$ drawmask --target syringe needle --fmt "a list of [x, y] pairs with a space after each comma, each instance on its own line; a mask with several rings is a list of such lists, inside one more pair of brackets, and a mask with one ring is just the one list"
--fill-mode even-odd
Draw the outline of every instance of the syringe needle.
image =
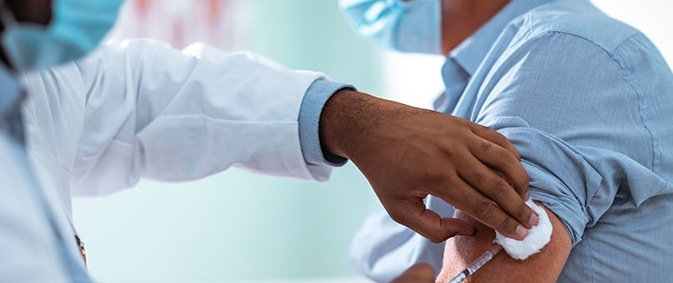
[[463, 281], [475, 272], [494, 257], [502, 248], [499, 244], [494, 244], [491, 248], [474, 261], [465, 269], [447, 283], [459, 283]]

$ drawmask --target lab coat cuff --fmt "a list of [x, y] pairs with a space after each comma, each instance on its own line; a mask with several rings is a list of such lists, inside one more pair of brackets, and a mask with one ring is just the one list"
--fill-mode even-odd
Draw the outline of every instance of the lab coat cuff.
[[320, 144], [319, 129], [319, 123], [322, 110], [326, 102], [333, 94], [342, 89], [346, 88], [355, 89], [350, 85], [334, 82], [324, 79], [318, 79], [311, 84], [307, 90], [301, 104], [298, 120], [300, 141], [302, 153], [306, 162], [315, 165], [326, 164], [334, 166], [343, 166], [347, 161], [347, 159], [324, 152]]

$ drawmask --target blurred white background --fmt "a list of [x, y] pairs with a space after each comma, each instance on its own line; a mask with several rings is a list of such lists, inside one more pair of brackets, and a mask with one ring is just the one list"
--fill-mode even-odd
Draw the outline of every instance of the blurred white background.
[[[318, 183], [260, 176], [234, 169], [196, 182], [167, 184], [143, 181], [135, 188], [106, 198], [80, 199], [74, 202], [75, 222], [87, 245], [92, 275], [103, 282], [367, 282], [357, 276], [348, 263], [346, 253], [351, 235], [376, 202], [367, 182], [352, 164], [336, 170], [330, 182]], [[421, 107], [430, 107], [432, 100], [442, 89], [440, 74], [442, 56], [403, 54], [382, 51], [354, 34], [339, 15], [336, 0], [129, 0], [112, 39], [148, 36], [167, 41], [179, 48], [195, 41], [203, 41], [226, 50], [251, 50], [293, 68], [317, 70], [329, 74], [334, 80], [353, 83], [361, 90]], [[593, 0], [607, 13], [639, 28], [653, 40], [669, 62], [673, 62], [673, 38], [668, 27], [673, 4], [666, 1], [644, 0]]]
[[[352, 164], [336, 169], [330, 182], [320, 183], [262, 176], [234, 169], [197, 182], [170, 184], [143, 181], [136, 188], [105, 198], [76, 200], [74, 204], [74, 219], [87, 247], [91, 273], [102, 282], [231, 282], [269, 280], [308, 280], [314, 278], [339, 280], [356, 276], [346, 259], [346, 250], [352, 234], [375, 202], [371, 189]], [[167, 41], [179, 49], [195, 41], [202, 41], [226, 50], [252, 50], [292, 68], [317, 70], [329, 74], [334, 80], [353, 83], [364, 91], [381, 94], [380, 53], [355, 35], [343, 21], [337, 11], [336, 1], [286, 0], [133, 0], [127, 2], [119, 23], [112, 35], [112, 39], [149, 36]]]

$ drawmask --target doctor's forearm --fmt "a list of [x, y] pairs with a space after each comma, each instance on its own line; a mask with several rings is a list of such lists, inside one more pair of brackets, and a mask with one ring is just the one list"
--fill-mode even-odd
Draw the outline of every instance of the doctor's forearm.
[[320, 143], [325, 155], [334, 155], [346, 158], [351, 158], [355, 155], [359, 154], [368, 148], [368, 142], [364, 139], [371, 134], [370, 129], [376, 128], [376, 125], [381, 123], [383, 116], [377, 113], [386, 110], [384, 101], [367, 94], [352, 90], [345, 89], [337, 92], [326, 102], [320, 117], [319, 128]]

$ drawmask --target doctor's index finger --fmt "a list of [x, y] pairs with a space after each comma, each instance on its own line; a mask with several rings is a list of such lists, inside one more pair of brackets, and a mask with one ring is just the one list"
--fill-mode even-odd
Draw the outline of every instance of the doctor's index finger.
[[520, 159], [520, 154], [516, 148], [505, 136], [494, 130], [485, 126], [477, 124], [472, 124], [472, 131], [484, 139], [496, 144], [505, 149], [515, 156], [518, 159]]
[[455, 188], [458, 189], [463, 203], [467, 204], [474, 200], [481, 201], [483, 204], [472, 204], [473, 208], [477, 206], [482, 210], [491, 209], [491, 205], [487, 201], [493, 203], [500, 209], [527, 228], [531, 228], [537, 224], [533, 210], [524, 203], [527, 190], [528, 177], [523, 168], [516, 168], [522, 172], [516, 172], [512, 174], [521, 174], [526, 183], [526, 189], [519, 191], [515, 190], [506, 179], [504, 179], [486, 164], [489, 161], [484, 161], [485, 157], [478, 158], [476, 159], [466, 159], [463, 161], [464, 165], [458, 170], [458, 174], [464, 182], [457, 184]]
[[[506, 185], [508, 187], [502, 188], [497, 188], [489, 195], [484, 192], [474, 188], [467, 180], [453, 183], [451, 189], [438, 190], [431, 193], [471, 216], [478, 221], [498, 231], [509, 238], [522, 239], [528, 234], [528, 229], [536, 225], [537, 223], [534, 212], [525, 204], [522, 198], [511, 189], [503, 179], [494, 174], [494, 179], [499, 181], [500, 186]], [[498, 200], [511, 211], [505, 211], [495, 200]], [[503, 198], [502, 192], [506, 193], [507, 197]], [[494, 173], [486, 169], [486, 172]], [[466, 177], [461, 176], [461, 179]]]
[[[511, 143], [505, 137], [494, 131], [487, 129], [484, 135], [492, 135], [492, 140], [484, 136], [480, 136], [484, 139], [479, 142], [471, 144], [470, 149], [471, 153], [482, 163], [486, 165], [494, 171], [501, 173], [507, 182], [522, 196], [526, 194], [529, 181], [528, 176], [521, 162], [521, 156]], [[476, 167], [464, 166], [465, 170], [475, 169]]]
[[448, 218], [443, 217], [431, 210], [427, 208], [421, 199], [409, 202], [405, 201], [397, 202], [395, 206], [386, 209], [393, 220], [412, 229], [422, 236], [435, 243], [441, 242], [456, 235], [472, 235], [474, 232], [474, 226], [470, 223], [460, 219]]

